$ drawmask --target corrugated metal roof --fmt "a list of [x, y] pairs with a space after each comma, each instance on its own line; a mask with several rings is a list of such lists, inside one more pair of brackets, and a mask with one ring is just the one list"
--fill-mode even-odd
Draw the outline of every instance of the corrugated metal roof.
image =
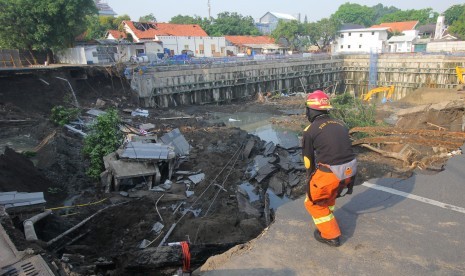
[[176, 128], [170, 132], [164, 135], [160, 138], [163, 143], [167, 145], [171, 145], [174, 147], [174, 151], [179, 155], [182, 156], [187, 155], [189, 154], [190, 146], [187, 141], [181, 133], [179, 129]]
[[174, 150], [167, 145], [160, 144], [154, 143], [129, 142], [125, 148], [120, 156], [121, 158], [136, 159], [145, 159], [162, 160], [166, 160], [174, 158], [175, 154]]
[[274, 12], [271, 12], [269, 13], [280, 19], [293, 20], [297, 20], [297, 18], [291, 15], [287, 14]]

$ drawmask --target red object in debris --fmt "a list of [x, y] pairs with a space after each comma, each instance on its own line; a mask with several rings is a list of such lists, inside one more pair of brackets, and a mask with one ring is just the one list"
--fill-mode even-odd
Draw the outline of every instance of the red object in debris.
[[191, 256], [190, 255], [189, 246], [187, 242], [181, 242], [182, 251], [183, 257], [183, 272], [190, 272], [190, 260]]

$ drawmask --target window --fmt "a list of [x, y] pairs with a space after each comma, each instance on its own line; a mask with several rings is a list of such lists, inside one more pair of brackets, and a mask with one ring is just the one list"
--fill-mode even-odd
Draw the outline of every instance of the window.
[[362, 47], [362, 45], [359, 45], [359, 49], [363, 48]]
[[204, 50], [199, 50], [200, 52], [200, 54], [204, 54]]
[[351, 36], [351, 33], [348, 33], [348, 36]]
[[343, 49], [343, 45], [341, 45], [340, 48]]
[[343, 38], [344, 38], [344, 34], [341, 34], [340, 37]]
[[349, 50], [351, 47], [351, 45], [348, 45]]
[[372, 35], [376, 34], [374, 33], [376, 32], [372, 32]]
[[360, 37], [363, 37], [363, 34], [360, 34]]
[[187, 50], [189, 49], [189, 45], [184, 45], [184, 49]]

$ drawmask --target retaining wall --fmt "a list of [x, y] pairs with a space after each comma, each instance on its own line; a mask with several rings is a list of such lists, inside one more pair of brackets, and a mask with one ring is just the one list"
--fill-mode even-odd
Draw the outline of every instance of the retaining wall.
[[419, 87], [455, 88], [458, 84], [455, 67], [460, 66], [465, 67], [465, 58], [445, 55], [427, 55], [415, 53], [405, 54], [379, 54], [376, 59], [376, 67], [373, 71], [373, 60], [367, 55], [325, 56], [317, 59], [305, 58], [264, 61], [255, 61], [219, 64], [188, 65], [164, 67], [152, 67], [133, 75], [131, 83], [132, 88], [139, 94], [141, 106], [148, 107], [167, 107], [180, 105], [201, 104], [224, 102], [255, 96], [256, 92], [279, 92], [284, 93], [307, 92], [319, 89], [329, 88], [327, 92], [350, 92], [357, 96], [367, 92], [373, 85], [369, 87], [370, 72], [375, 73], [376, 86], [395, 85], [396, 91], [392, 99], [398, 99]]

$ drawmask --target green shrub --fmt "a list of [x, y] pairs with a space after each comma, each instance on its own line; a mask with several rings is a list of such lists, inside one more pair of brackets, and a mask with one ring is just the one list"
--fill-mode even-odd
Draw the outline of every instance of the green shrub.
[[376, 126], [376, 106], [373, 104], [364, 104], [360, 99], [356, 98], [346, 92], [345, 94], [337, 95], [337, 96], [331, 99], [331, 103], [334, 108], [331, 112], [332, 116], [341, 120], [345, 122], [349, 129], [356, 127]]
[[118, 147], [122, 144], [123, 138], [123, 134], [119, 128], [121, 120], [115, 109], [110, 109], [106, 111], [106, 113], [101, 115], [96, 118], [96, 122], [91, 126], [91, 130], [85, 138], [83, 152], [90, 160], [90, 166], [86, 173], [93, 178], [99, 178], [100, 174], [104, 169], [103, 157], [118, 149]]
[[56, 106], [52, 108], [51, 113], [51, 121], [58, 125], [63, 126], [67, 124], [73, 120], [77, 119], [80, 113], [80, 109], [76, 108], [67, 108], [60, 105], [61, 106]]

